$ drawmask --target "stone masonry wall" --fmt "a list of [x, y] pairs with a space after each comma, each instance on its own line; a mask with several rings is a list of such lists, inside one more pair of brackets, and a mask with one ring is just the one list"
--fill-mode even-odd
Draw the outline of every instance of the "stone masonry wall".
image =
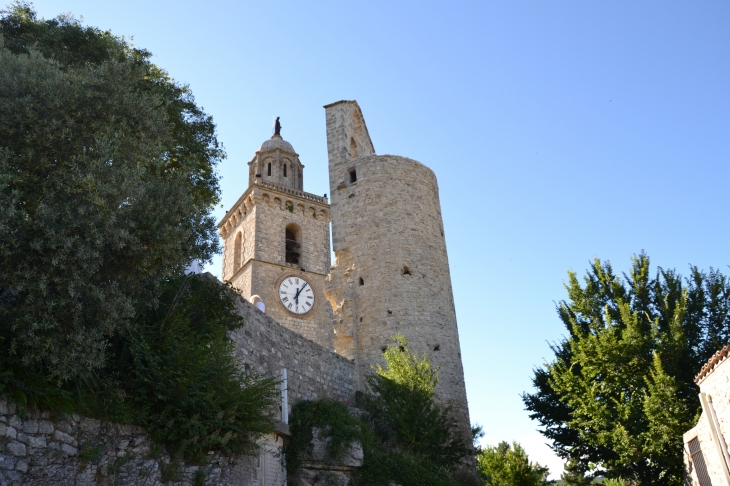
[[[360, 387], [364, 387], [364, 377], [375, 363], [382, 363], [382, 354], [394, 334], [404, 334], [413, 350], [419, 354], [426, 352], [433, 364], [440, 367], [440, 378], [434, 397], [442, 403], [451, 403], [464, 433], [469, 434], [470, 427], [460, 347], [436, 177], [430, 169], [419, 162], [403, 157], [388, 155], [351, 156], [372, 149], [360, 111], [355, 102], [341, 102], [327, 107], [327, 126], [330, 169], [333, 240], [336, 260], [325, 284], [325, 291], [334, 311], [334, 343], [336, 352], [355, 359]], [[347, 177], [354, 169], [357, 180]]]
[[197, 474], [205, 485], [226, 486], [253, 486], [254, 470], [254, 457], [222, 457], [216, 453], [211, 453], [203, 465], [172, 463], [164, 448], [156, 445], [140, 427], [110, 423], [74, 415], [57, 417], [52, 421], [49, 412], [34, 412], [19, 416], [14, 404], [0, 397], [0, 486], [79, 486], [130, 485], [159, 486], [163, 484], [193, 485]]
[[300, 400], [322, 397], [329, 397], [347, 402], [351, 400], [356, 390], [355, 366], [353, 362], [331, 351], [280, 325], [271, 317], [263, 313], [241, 297], [235, 301], [239, 312], [244, 318], [244, 327], [230, 334], [236, 346], [236, 357], [243, 367], [248, 365], [270, 376], [280, 376], [280, 369], [286, 367], [288, 374], [289, 403], [290, 407]]

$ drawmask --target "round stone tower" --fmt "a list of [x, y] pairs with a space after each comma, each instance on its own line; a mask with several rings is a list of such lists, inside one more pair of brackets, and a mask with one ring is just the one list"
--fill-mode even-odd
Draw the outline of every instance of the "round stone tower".
[[356, 361], [361, 388], [365, 386], [364, 377], [376, 363], [382, 363], [382, 353], [396, 333], [405, 335], [412, 350], [420, 354], [426, 352], [433, 364], [440, 367], [440, 380], [436, 389], [436, 400], [452, 404], [454, 413], [467, 434], [470, 426], [455, 310], [436, 177], [430, 169], [417, 161], [398, 156], [376, 156], [360, 109], [355, 101], [342, 101], [326, 107], [333, 241], [336, 260], [325, 282], [325, 293], [334, 311], [334, 345], [337, 352]]

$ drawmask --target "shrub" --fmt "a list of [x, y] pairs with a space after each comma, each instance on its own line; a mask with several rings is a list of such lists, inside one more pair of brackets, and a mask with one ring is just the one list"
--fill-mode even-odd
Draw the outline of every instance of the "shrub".
[[219, 450], [225, 453], [250, 453], [256, 450], [256, 438], [275, 429], [275, 420], [271, 413], [278, 402], [277, 381], [252, 373], [247, 375], [237, 367], [233, 354], [233, 345], [226, 333], [243, 326], [242, 318], [234, 312], [231, 288], [222, 285], [215, 279], [192, 275], [166, 279], [161, 285], [161, 292], [156, 306], [139, 306], [135, 324], [112, 340], [109, 363], [95, 381], [79, 388], [82, 407], [93, 415], [134, 422], [147, 428], [154, 439], [187, 456], [201, 455], [210, 450]]
[[354, 416], [345, 405], [328, 399], [300, 402], [293, 407], [291, 423], [292, 439], [285, 449], [288, 465], [295, 471], [312, 438], [312, 428], [319, 428], [325, 436], [330, 438], [330, 454], [335, 458], [343, 454], [349, 444], [359, 441], [364, 452], [364, 465], [353, 474], [354, 485], [387, 485], [395, 483], [402, 486], [429, 485], [458, 485], [455, 476], [464, 474], [460, 469], [463, 460], [473, 452], [464, 439], [460, 437], [449, 414], [449, 409], [436, 405], [433, 400], [433, 391], [438, 379], [438, 370], [434, 370], [425, 355], [421, 358], [411, 353], [404, 336], [397, 336], [385, 354], [386, 368], [377, 367], [375, 374], [368, 377], [372, 393], [357, 393], [356, 404], [362, 412]]

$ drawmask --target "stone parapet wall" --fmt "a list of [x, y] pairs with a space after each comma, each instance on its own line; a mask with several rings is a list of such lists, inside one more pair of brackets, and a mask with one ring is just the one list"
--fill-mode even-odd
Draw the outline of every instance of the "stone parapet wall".
[[182, 486], [194, 485], [196, 480], [206, 485], [223, 486], [248, 486], [253, 484], [255, 458], [245, 456], [223, 457], [216, 453], [210, 454], [204, 464], [196, 465], [172, 462], [164, 448], [155, 444], [144, 430], [138, 427], [107, 422], [72, 415], [57, 417], [52, 421], [49, 412], [30, 412], [22, 416], [17, 412], [15, 404], [0, 397], [0, 486], [47, 486], [66, 485], [70, 486], [129, 485], [160, 486], [174, 480], [174, 484]]
[[357, 388], [356, 383], [355, 363], [279, 324], [271, 317], [261, 312], [241, 297], [236, 299], [237, 310], [244, 317], [244, 327], [230, 334], [236, 346], [236, 357], [242, 366], [249, 366], [269, 376], [278, 377], [282, 368], [286, 368], [288, 373], [288, 399], [290, 407], [300, 400], [328, 397], [347, 402], [351, 400]]

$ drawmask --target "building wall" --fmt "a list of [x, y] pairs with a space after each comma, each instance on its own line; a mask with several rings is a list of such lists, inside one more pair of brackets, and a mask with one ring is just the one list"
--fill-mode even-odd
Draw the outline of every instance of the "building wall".
[[[47, 412], [32, 411], [26, 414], [18, 414], [15, 405], [0, 396], [0, 484], [11, 486], [46, 486], [50, 485], [95, 486], [99, 484], [161, 486], [170, 482], [163, 482], [163, 470], [170, 467], [170, 457], [164, 447], [154, 454], [155, 445], [149, 435], [140, 427], [113, 423], [73, 415], [60, 418]], [[253, 484], [255, 463], [254, 458], [243, 456], [225, 457], [215, 453], [208, 455], [203, 464], [180, 464], [177, 470], [181, 480], [175, 484], [189, 486], [193, 484], [196, 471], [201, 470], [205, 476], [205, 484], [215, 486], [249, 486]]]
[[249, 366], [270, 376], [280, 376], [280, 370], [285, 367], [288, 371], [289, 407], [298, 401], [326, 397], [347, 401], [352, 398], [356, 389], [355, 366], [353, 362], [281, 325], [270, 316], [261, 312], [242, 297], [236, 300], [237, 311], [244, 317], [244, 327], [232, 333], [231, 337], [235, 344], [235, 356], [242, 367]]
[[[435, 395], [438, 401], [451, 404], [466, 434], [470, 426], [452, 289], [436, 178], [432, 171], [421, 163], [404, 157], [372, 155], [372, 147], [361, 112], [355, 102], [341, 102], [326, 107], [333, 233], [335, 262], [325, 283], [325, 291], [334, 311], [334, 349], [344, 356], [354, 358], [358, 371], [359, 386], [364, 388], [364, 376], [372, 371], [372, 365], [382, 362], [382, 353], [394, 334], [404, 334], [413, 350], [418, 353], [427, 353], [433, 364], [440, 367], [440, 378]], [[354, 169], [356, 176], [354, 183], [349, 175]]]
[[[730, 473], [727, 468], [723, 451], [723, 445], [727, 451], [728, 441], [730, 437], [730, 364], [726, 358], [729, 350], [727, 346], [711, 360], [711, 367], [699, 376], [698, 383], [700, 388], [703, 410], [696, 426], [684, 435], [685, 485], [709, 486], [700, 479], [704, 476], [702, 462], [705, 466], [708, 476], [714, 486], [730, 484]], [[702, 459], [698, 461], [698, 456], [690, 453], [691, 449], [697, 450], [697, 444], [701, 451]], [[716, 424], [715, 429], [717, 435], [713, 435], [713, 423]], [[714, 410], [715, 421], [711, 418]], [[696, 443], [690, 444], [696, 439]]]

